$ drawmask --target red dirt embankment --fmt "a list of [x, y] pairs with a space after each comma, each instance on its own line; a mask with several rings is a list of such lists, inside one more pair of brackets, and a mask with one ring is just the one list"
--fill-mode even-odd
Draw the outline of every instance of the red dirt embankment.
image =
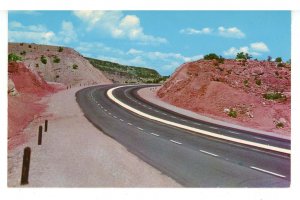
[[[36, 117], [40, 115], [46, 108], [46, 105], [40, 102], [43, 97], [49, 94], [54, 93], [61, 89], [60, 87], [56, 86], [52, 86], [43, 80], [40, 76], [33, 73], [22, 63], [15, 62], [11, 62], [8, 66], [8, 75], [10, 82], [9, 86], [8, 103], [8, 138], [9, 142], [8, 145], [8, 149], [11, 149], [20, 144], [24, 143], [26, 140], [25, 136], [22, 133], [23, 129]], [[14, 93], [11, 92], [13, 87]]]
[[[170, 78], [157, 92], [157, 96], [164, 101], [179, 107], [183, 108], [217, 119], [265, 131], [278, 133], [286, 135], [290, 135], [290, 126], [291, 100], [290, 96], [291, 86], [291, 78], [290, 65], [284, 63], [283, 67], [274, 62], [260, 61], [247, 61], [225, 60], [223, 64], [213, 60], [200, 60], [193, 62], [187, 63], [178, 68]], [[284, 97], [277, 100], [272, 100], [264, 98], [264, 94], [269, 93], [276, 93], [276, 91]], [[234, 112], [237, 114], [236, 117], [228, 116]]]

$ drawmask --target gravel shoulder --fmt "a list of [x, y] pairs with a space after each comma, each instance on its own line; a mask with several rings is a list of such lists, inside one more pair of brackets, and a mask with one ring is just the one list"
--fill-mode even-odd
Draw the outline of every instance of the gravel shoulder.
[[[49, 97], [46, 97], [42, 100], [47, 103], [48, 107], [46, 111], [39, 117], [34, 120], [24, 131], [30, 138], [26, 143], [8, 152], [8, 187], [20, 187], [21, 168], [23, 153], [23, 149], [27, 146], [31, 147], [31, 163], [30, 168], [29, 183], [26, 187], [181, 187], [178, 183], [171, 179], [126, 150], [126, 148], [101, 132], [96, 128], [85, 118], [76, 101], [75, 94], [81, 88], [78, 87], [61, 91]], [[43, 138], [42, 145], [37, 145], [38, 126], [43, 125], [46, 118], [49, 121], [48, 132], [43, 133]]]
[[268, 132], [249, 127], [246, 127], [227, 122], [216, 119], [202, 115], [196, 113], [186, 109], [180, 108], [165, 102], [156, 96], [156, 91], [160, 88], [158, 87], [146, 87], [148, 88], [143, 88], [139, 90], [138, 91], [138, 95], [145, 100], [172, 111], [175, 112], [197, 119], [217, 124], [225, 126], [239, 129], [249, 131], [255, 132], [257, 133], [271, 136], [290, 140], [290, 136], [282, 135], [278, 133]]

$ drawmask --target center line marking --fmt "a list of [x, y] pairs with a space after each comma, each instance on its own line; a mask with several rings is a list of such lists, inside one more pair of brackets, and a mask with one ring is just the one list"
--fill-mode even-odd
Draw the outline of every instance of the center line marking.
[[232, 131], [227, 131], [234, 134], [239, 135], [239, 133]]
[[118, 117], [114, 116], [112, 117], [116, 118]]
[[159, 135], [157, 134], [149, 132], [151, 133], [149, 134], [159, 137]]
[[130, 123], [126, 123], [131, 126], [133, 125]]
[[144, 130], [142, 128], [138, 127], [136, 127], [140, 130]]
[[280, 177], [285, 178], [286, 176], [279, 174], [266, 170], [252, 166], [250, 166], [250, 168], [263, 172], [274, 175]]
[[219, 157], [217, 156], [219, 155], [215, 154], [202, 150], [198, 150], [201, 152], [215, 157]]
[[262, 138], [258, 137], [254, 137], [254, 138], [265, 141], [269, 141], [269, 140]]
[[119, 120], [123, 122], [125, 120], [121, 119]]
[[164, 115], [168, 115], [166, 113], [162, 113]]
[[215, 127], [211, 127], [211, 125], [209, 128], [217, 130], [218, 129], [220, 128]]
[[180, 145], [183, 144], [179, 142], [174, 140], [170, 140], [172, 142]]

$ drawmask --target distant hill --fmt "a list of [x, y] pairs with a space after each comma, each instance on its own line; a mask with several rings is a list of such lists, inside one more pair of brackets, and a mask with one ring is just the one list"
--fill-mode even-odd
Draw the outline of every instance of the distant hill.
[[169, 77], [163, 76], [161, 76], [156, 70], [143, 67], [138, 67], [123, 65], [116, 63], [113, 62], [100, 60], [86, 57], [87, 60], [96, 68], [102, 71], [103, 74], [114, 83], [159, 83], [164, 81]]
[[54, 82], [61, 83], [67, 85], [94, 84], [99, 83], [107, 84], [112, 82], [103, 75], [101, 71], [95, 69], [85, 58], [72, 48], [56, 46], [44, 45], [30, 43], [8, 43], [8, 52], [11, 56], [11, 60], [15, 57], [19, 57], [26, 67], [33, 73], [38, 75], [48, 82]]

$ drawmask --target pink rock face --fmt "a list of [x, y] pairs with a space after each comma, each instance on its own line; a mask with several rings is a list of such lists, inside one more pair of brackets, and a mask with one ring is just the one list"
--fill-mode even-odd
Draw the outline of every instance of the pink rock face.
[[[247, 61], [247, 62], [231, 60], [225, 60], [223, 64], [215, 61], [200, 60], [194, 62], [186, 63], [179, 67], [170, 78], [157, 92], [157, 96], [163, 100], [176, 106], [191, 110], [200, 114], [252, 128], [288, 135], [290, 134], [290, 116], [291, 106], [290, 101], [291, 79], [290, 64], [283, 67], [276, 67], [276, 62], [258, 61]], [[264, 98], [264, 94], [270, 92], [279, 92], [285, 95], [285, 99], [277, 100], [269, 100]], [[236, 118], [229, 116], [227, 111], [231, 109], [238, 113]], [[284, 127], [277, 126], [280, 122], [284, 124]]]

